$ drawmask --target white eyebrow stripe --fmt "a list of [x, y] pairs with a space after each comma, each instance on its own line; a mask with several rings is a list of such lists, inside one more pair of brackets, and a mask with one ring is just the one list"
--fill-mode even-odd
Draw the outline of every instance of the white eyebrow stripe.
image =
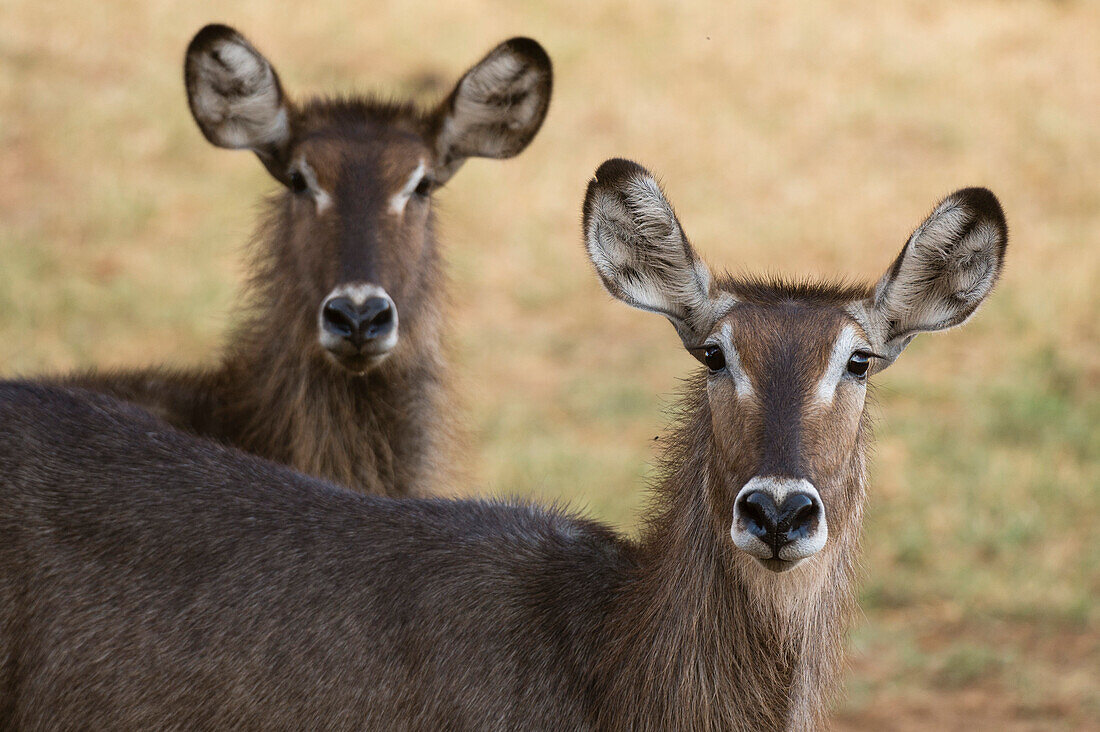
[[425, 161], [421, 159], [416, 169], [415, 169], [403, 188], [391, 197], [390, 202], [390, 211], [396, 215], [400, 215], [403, 211], [408, 200], [417, 187], [426, 169]]
[[732, 326], [728, 321], [723, 323], [719, 332], [723, 353], [725, 357], [727, 369], [733, 380], [738, 398], [751, 397], [754, 392], [753, 386], [741, 364], [739, 355], [732, 341]]
[[814, 393], [816, 402], [820, 405], [826, 406], [832, 403], [836, 389], [844, 373], [851, 354], [861, 346], [861, 340], [855, 325], [849, 324], [843, 327], [834, 343], [833, 349], [824, 372], [817, 385]]
[[298, 158], [297, 165], [298, 170], [306, 181], [307, 185], [313, 194], [318, 213], [324, 213], [327, 209], [331, 207], [332, 201], [331, 195], [320, 186], [315, 173], [311, 166], [308, 164], [303, 156]]

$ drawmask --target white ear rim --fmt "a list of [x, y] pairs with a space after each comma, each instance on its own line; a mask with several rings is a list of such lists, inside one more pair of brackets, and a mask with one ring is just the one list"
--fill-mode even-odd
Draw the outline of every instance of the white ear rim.
[[277, 75], [270, 63], [237, 32], [225, 27], [208, 28], [196, 35], [186, 59], [188, 95], [192, 112], [203, 133], [213, 144], [230, 149], [251, 149], [262, 154], [271, 154], [272, 150], [282, 148], [289, 141], [290, 129], [288, 110]]
[[470, 157], [502, 159], [518, 155], [536, 135], [546, 117], [553, 85], [552, 65], [544, 49], [533, 39], [516, 37], [501, 43], [465, 73], [441, 108], [435, 142], [437, 161], [434, 177], [438, 183], [444, 182]]
[[891, 362], [918, 333], [952, 329], [968, 321], [993, 289], [1002, 270], [1007, 239], [1007, 228], [1000, 205], [993, 194], [984, 189], [963, 189], [945, 198], [910, 237], [895, 263], [878, 282], [871, 300], [864, 306], [864, 313], [872, 323], [878, 347]]
[[608, 184], [599, 180], [601, 173], [617, 162], [609, 161], [597, 171], [597, 179], [590, 185], [585, 207], [586, 215], [585, 247], [603, 284], [610, 294], [635, 308], [665, 315], [687, 343], [697, 340], [712, 323], [718, 303], [712, 296], [713, 279], [710, 269], [695, 253], [685, 235], [672, 207], [657, 181], [643, 168], [632, 163], [627, 177], [613, 173], [614, 180]]

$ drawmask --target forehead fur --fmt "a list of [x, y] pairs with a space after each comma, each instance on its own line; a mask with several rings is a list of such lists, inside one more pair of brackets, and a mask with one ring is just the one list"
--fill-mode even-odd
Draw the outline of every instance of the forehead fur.
[[756, 362], [769, 371], [774, 369], [777, 352], [781, 351], [789, 357], [796, 354], [813, 355], [810, 361], [823, 363], [842, 328], [855, 321], [840, 307], [825, 307], [803, 300], [791, 299], [768, 303], [741, 302], [734, 306], [726, 316], [726, 321], [732, 325], [732, 338], [742, 364], [747, 367]]
[[824, 366], [836, 338], [845, 324], [854, 324], [863, 329], [846, 307], [853, 302], [861, 302], [870, 296], [874, 287], [840, 281], [786, 280], [775, 278], [735, 278], [728, 275], [717, 279], [717, 286], [733, 295], [738, 303], [727, 313], [726, 319], [733, 327], [733, 339], [743, 366], [751, 370], [773, 371], [781, 351], [784, 368], [811, 369]]
[[786, 279], [774, 277], [735, 277], [728, 274], [716, 279], [716, 286], [733, 295], [738, 301], [760, 305], [777, 305], [790, 302], [802, 303], [808, 305], [843, 307], [849, 303], [867, 300], [873, 293], [873, 285], [861, 284], [840, 280]]
[[305, 129], [330, 128], [337, 132], [359, 133], [373, 126], [395, 128], [420, 135], [424, 134], [428, 127], [429, 114], [411, 102], [366, 96], [339, 96], [335, 97], [314, 97], [297, 109], [297, 120]]

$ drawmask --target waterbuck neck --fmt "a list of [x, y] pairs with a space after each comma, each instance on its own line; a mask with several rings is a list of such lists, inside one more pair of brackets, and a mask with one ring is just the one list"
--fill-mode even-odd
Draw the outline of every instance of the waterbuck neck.
[[431, 491], [431, 486], [415, 485], [432, 472], [429, 465], [443, 443], [444, 428], [437, 416], [445, 395], [446, 361], [441, 335], [442, 313], [446, 301], [445, 280], [430, 220], [422, 257], [409, 268], [417, 274], [398, 306], [401, 313], [401, 340], [390, 356], [376, 368], [358, 376], [336, 365], [317, 344], [316, 304], [325, 294], [313, 290], [304, 268], [320, 266], [306, 254], [309, 242], [295, 242], [287, 193], [271, 198], [251, 247], [251, 277], [245, 289], [246, 315], [231, 336], [225, 358], [226, 382], [233, 393], [223, 399], [228, 421], [236, 426], [245, 447], [305, 471], [379, 494], [409, 495]]
[[[704, 385], [690, 387], [682, 405], [680, 424], [672, 431], [662, 460], [666, 476], [656, 489], [654, 509], [636, 548], [636, 571], [624, 588], [608, 622], [606, 655], [599, 673], [604, 697], [602, 727], [632, 729], [812, 729], [824, 726], [828, 701], [835, 688], [842, 657], [842, 642], [853, 603], [860, 516], [850, 518], [854, 530], [838, 532], [814, 560], [780, 576], [768, 572], [732, 547], [727, 528], [708, 510], [710, 481], [721, 479], [726, 462], [718, 456]], [[864, 489], [862, 442], [847, 472], [834, 478], [861, 495]]]

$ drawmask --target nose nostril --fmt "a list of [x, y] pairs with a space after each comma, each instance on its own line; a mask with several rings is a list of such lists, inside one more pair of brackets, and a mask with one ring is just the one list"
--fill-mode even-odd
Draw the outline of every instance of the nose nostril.
[[819, 505], [810, 495], [803, 493], [797, 493], [790, 496], [784, 501], [781, 512], [781, 523], [785, 525], [787, 538], [792, 541], [809, 535], [818, 517]]
[[792, 526], [800, 526], [810, 521], [816, 513], [814, 506], [808, 505], [797, 510], [791, 521]]
[[325, 329], [342, 337], [351, 337], [356, 331], [358, 327], [358, 316], [352, 303], [346, 298], [334, 298], [323, 305], [322, 312], [322, 318]]
[[759, 490], [744, 497], [740, 502], [739, 506], [742, 519], [748, 532], [760, 538], [764, 538], [774, 533], [776, 527], [775, 516], [775, 505], [771, 497]]
[[383, 335], [391, 330], [394, 322], [395, 310], [390, 300], [384, 298], [374, 297], [369, 299], [363, 304], [360, 314], [362, 320], [366, 326], [366, 331], [365, 335], [369, 338], [374, 338]]
[[380, 329], [389, 326], [393, 321], [393, 309], [388, 307], [370, 319], [369, 324], [373, 329]]

